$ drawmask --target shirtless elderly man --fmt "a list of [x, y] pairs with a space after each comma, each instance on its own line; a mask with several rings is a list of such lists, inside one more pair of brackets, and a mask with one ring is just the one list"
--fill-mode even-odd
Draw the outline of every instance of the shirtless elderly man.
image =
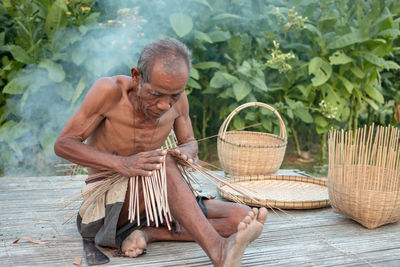
[[[174, 130], [179, 144], [177, 149], [185, 159], [191, 160], [196, 158], [198, 149], [189, 116], [189, 107], [185, 89], [189, 76], [191, 64], [190, 53], [186, 46], [178, 41], [170, 38], [163, 38], [146, 46], [139, 59], [137, 68], [131, 68], [131, 76], [117, 76], [99, 79], [92, 87], [86, 96], [81, 106], [72, 116], [56, 141], [55, 150], [56, 154], [68, 160], [87, 167], [90, 175], [111, 169], [127, 177], [138, 176], [150, 176], [153, 170], [159, 169], [166, 151], [160, 149], [172, 129]], [[243, 253], [248, 245], [260, 235], [267, 216], [267, 209], [251, 209], [244, 205], [195, 197], [183, 179], [174, 159], [167, 155], [166, 162], [168, 201], [172, 216], [183, 228], [179, 234], [171, 232], [165, 227], [144, 227], [142, 222], [140, 227], [128, 221], [129, 193], [124, 186], [122, 191], [113, 195], [120, 200], [110, 204], [110, 200], [106, 199], [101, 212], [91, 212], [97, 215], [96, 219], [85, 221], [82, 214], [78, 214], [78, 228], [84, 239], [84, 246], [94, 242], [98, 245], [120, 248], [127, 257], [135, 257], [142, 254], [147, 244], [157, 241], [196, 241], [204, 250], [215, 266], [240, 266]], [[94, 265], [102, 253], [93, 247], [88, 249], [85, 254]], [[140, 210], [144, 212], [144, 204], [142, 200]], [[143, 195], [139, 189], [141, 200]]]

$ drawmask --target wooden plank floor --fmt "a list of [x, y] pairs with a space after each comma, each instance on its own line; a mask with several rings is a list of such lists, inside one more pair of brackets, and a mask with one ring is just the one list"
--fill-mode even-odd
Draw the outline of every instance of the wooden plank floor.
[[[330, 207], [322, 209], [298, 211], [288, 211], [289, 215], [279, 212], [275, 214], [270, 210], [268, 220], [261, 236], [249, 246], [243, 258], [243, 266], [400, 266], [400, 223], [386, 225], [373, 230], [368, 230], [357, 223], [341, 215], [334, 213]], [[75, 258], [83, 258], [81, 239], [77, 231], [74, 219], [63, 226], [65, 211], [59, 210], [63, 203], [79, 192], [83, 184], [84, 176], [73, 176], [74, 182], [66, 183], [71, 177], [58, 176], [54, 177], [0, 177], [0, 266], [72, 266]], [[210, 266], [211, 264], [206, 255], [195, 242], [160, 242], [149, 245], [147, 254], [135, 259], [112, 257], [108, 266]], [[204, 182], [203, 193], [217, 194], [215, 188]], [[42, 241], [40, 245], [26, 239]], [[81, 265], [86, 266], [84, 259]]]

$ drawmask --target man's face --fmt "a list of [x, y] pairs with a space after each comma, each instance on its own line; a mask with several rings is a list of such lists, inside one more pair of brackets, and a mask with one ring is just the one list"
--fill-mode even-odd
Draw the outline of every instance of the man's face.
[[172, 107], [179, 99], [185, 90], [189, 75], [187, 67], [185, 62], [182, 59], [175, 70], [170, 70], [167, 74], [161, 61], [156, 61], [152, 70], [150, 77], [151, 77], [149, 82], [139, 85], [138, 95], [140, 100], [140, 107], [145, 116], [152, 119], [158, 119]]

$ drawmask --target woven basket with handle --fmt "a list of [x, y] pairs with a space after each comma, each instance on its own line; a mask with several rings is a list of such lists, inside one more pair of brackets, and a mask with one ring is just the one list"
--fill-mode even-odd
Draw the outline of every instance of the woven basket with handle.
[[[249, 102], [238, 107], [230, 113], [219, 129], [217, 145], [219, 159], [221, 163], [222, 167], [225, 172], [234, 176], [257, 175], [266, 175], [276, 173], [282, 163], [286, 148], [287, 142], [286, 128], [282, 119], [276, 109], [264, 103], [256, 102]], [[227, 131], [229, 123], [238, 112], [243, 109], [252, 106], [257, 106], [266, 108], [273, 112], [279, 120], [280, 124], [280, 136], [266, 133], [249, 131]]]

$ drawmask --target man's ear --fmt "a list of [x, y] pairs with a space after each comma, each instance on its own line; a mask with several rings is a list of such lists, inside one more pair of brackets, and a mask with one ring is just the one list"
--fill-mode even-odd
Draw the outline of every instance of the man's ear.
[[135, 86], [137, 86], [139, 84], [140, 78], [140, 72], [138, 68], [131, 68], [131, 70], [132, 80]]

